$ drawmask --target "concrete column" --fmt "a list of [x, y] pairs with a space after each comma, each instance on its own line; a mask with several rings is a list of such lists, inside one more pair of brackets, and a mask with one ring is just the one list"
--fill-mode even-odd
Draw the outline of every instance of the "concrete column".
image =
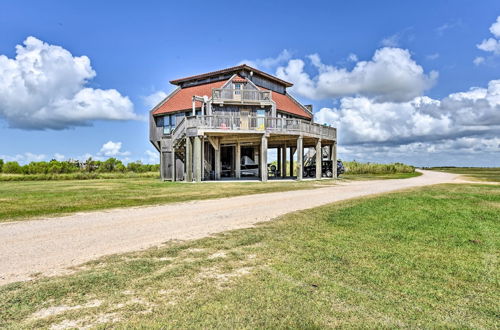
[[289, 165], [290, 167], [290, 177], [293, 177], [294, 173], [293, 174], [294, 167], [293, 158], [294, 152], [294, 148], [292, 147], [290, 147]]
[[193, 160], [194, 168], [194, 181], [199, 182], [201, 182], [202, 171], [201, 166], [201, 139], [199, 136], [195, 136], [197, 137], [194, 137]]
[[185, 164], [186, 180], [187, 182], [191, 182], [193, 178], [192, 175], [192, 148], [193, 150], [192, 145], [191, 139], [190, 137], [186, 137], [186, 141], [185, 150], [186, 151], [185, 158]]
[[316, 179], [321, 179], [322, 175], [322, 154], [321, 139], [318, 139], [316, 145]]
[[303, 147], [303, 140], [302, 136], [299, 136], [297, 140], [297, 157], [298, 167], [297, 180], [302, 180], [303, 178], [303, 156], [304, 152]]
[[337, 178], [338, 177], [337, 168], [337, 145], [336, 141], [334, 141], [332, 146], [331, 147], [331, 154], [330, 154], [332, 162], [333, 178]]
[[172, 147], [171, 158], [172, 167], [171, 168], [171, 181], [174, 182], [176, 181], [176, 159], [175, 152], [176, 152], [174, 147]]
[[216, 180], [220, 180], [221, 176], [221, 159], [220, 142], [219, 138], [216, 138], [217, 147], [215, 150], [215, 161], [214, 159], [215, 165], [215, 178]]
[[241, 148], [239, 140], [236, 144], [235, 149], [235, 174], [237, 179], [240, 179], [241, 177]]
[[282, 178], [284, 178], [286, 177], [287, 159], [287, 155], [286, 157], [287, 151], [287, 149], [286, 144], [281, 148], [282, 150], [282, 158], [281, 156], [282, 161], [282, 165], [281, 170], [280, 168]]
[[267, 138], [264, 134], [261, 139], [260, 161], [260, 165], [261, 171], [260, 170], [261, 175], [261, 181], [263, 182], [267, 182], [268, 177], [267, 160], [267, 152], [268, 148], [267, 143], [268, 143]]

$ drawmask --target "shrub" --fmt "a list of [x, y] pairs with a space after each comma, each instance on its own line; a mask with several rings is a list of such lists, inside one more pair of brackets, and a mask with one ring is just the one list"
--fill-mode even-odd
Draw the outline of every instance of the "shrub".
[[2, 159], [0, 159], [0, 174], [3, 170], [4, 160]]
[[408, 165], [400, 163], [387, 164], [367, 163], [362, 163], [355, 161], [350, 162], [343, 162], [345, 168], [347, 173], [352, 174], [383, 174], [406, 173], [412, 173], [415, 171], [415, 167]]
[[10, 161], [12, 162], [8, 162], [3, 165], [3, 172], [6, 173], [14, 174], [18, 174], [22, 173], [22, 169], [20, 165], [15, 161]]

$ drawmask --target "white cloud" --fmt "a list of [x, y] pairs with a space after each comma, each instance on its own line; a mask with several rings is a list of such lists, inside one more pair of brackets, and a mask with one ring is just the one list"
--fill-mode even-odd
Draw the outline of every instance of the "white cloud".
[[91, 67], [89, 58], [85, 56], [76, 57], [62, 47], [45, 43], [34, 37], [29, 37], [20, 45], [16, 45], [16, 58], [9, 58], [4, 55], [0, 55], [0, 116], [6, 120], [10, 127], [35, 130], [52, 129], [63, 129], [76, 126], [89, 126], [93, 120], [129, 120], [138, 118], [133, 109], [133, 105], [129, 98], [121, 95], [118, 91], [111, 89], [105, 90], [86, 87], [87, 83], [96, 76], [96, 72]]
[[146, 162], [149, 164], [158, 164], [159, 162], [159, 153], [151, 150], [146, 150], [145, 153], [147, 157], [147, 158]]
[[278, 68], [276, 73], [279, 78], [295, 83], [291, 90], [301, 96], [311, 99], [333, 98], [354, 95], [370, 97], [380, 102], [387, 101], [403, 102], [420, 95], [427, 89], [434, 85], [439, 74], [434, 71], [426, 74], [421, 66], [412, 59], [408, 50], [386, 47], [377, 50], [370, 61], [359, 61], [351, 71], [322, 63], [318, 54], [309, 55], [308, 58], [313, 66], [319, 73], [312, 78], [305, 70], [305, 62], [301, 59], [290, 59], [286, 65]]
[[348, 60], [348, 61], [353, 62], [357, 62], [358, 60], [358, 56], [356, 54], [352, 53], [350, 55], [349, 53]]
[[339, 139], [341, 144], [348, 145], [395, 146], [421, 142], [431, 143], [444, 140], [456, 141], [461, 138], [472, 137], [484, 139], [496, 138], [500, 132], [500, 80], [491, 80], [486, 88], [472, 88], [468, 91], [451, 94], [441, 100], [437, 100], [424, 96], [415, 98], [409, 101], [400, 103], [390, 102], [377, 102], [365, 97], [348, 97], [341, 99], [340, 105], [336, 108], [324, 108], [315, 114], [315, 120], [320, 123], [328, 123], [339, 128]]
[[489, 29], [492, 34], [493, 34], [494, 38], [492, 38], [484, 39], [481, 43], [476, 45], [478, 49], [482, 50], [486, 52], [491, 52], [496, 55], [500, 55], [500, 39], [500, 25], [500, 16], [498, 16], [496, 22], [491, 25]]
[[248, 60], [244, 60], [238, 63], [238, 65], [242, 64], [246, 64], [255, 68], [262, 69], [268, 69], [273, 68], [283, 63], [284, 63], [290, 59], [292, 55], [291, 52], [286, 49], [285, 49], [276, 57], [270, 57], [262, 59]]
[[55, 153], [54, 155], [54, 159], [59, 160], [57, 161], [61, 161], [65, 160], [65, 156], [59, 153]]
[[144, 104], [150, 108], [152, 108], [159, 104], [161, 101], [167, 97], [167, 95], [165, 92], [161, 91], [157, 91], [145, 97], [144, 98]]
[[382, 46], [387, 47], [398, 47], [401, 36], [400, 34], [395, 34], [385, 38], [381, 41]]
[[103, 155], [109, 157], [123, 156], [127, 156], [131, 154], [129, 151], [121, 151], [122, 146], [122, 142], [118, 142], [108, 141], [107, 143], [103, 144], [98, 154]]
[[479, 57], [481, 56], [477, 57], [473, 60], [474, 65], [478, 66], [479, 65], [484, 63], [485, 62], [485, 58], [483, 57]]
[[440, 54], [438, 53], [432, 53], [434, 54], [430, 54], [425, 57], [430, 60], [435, 60], [439, 58]]
[[47, 156], [44, 154], [35, 154], [30, 152], [26, 152], [22, 154], [17, 154], [13, 156], [7, 155], [0, 155], [0, 159], [2, 159], [7, 162], [8, 161], [15, 161], [21, 164], [26, 164], [31, 162], [34, 161], [34, 162], [43, 161], [47, 159]]
[[500, 38], [500, 16], [498, 16], [496, 22], [491, 25], [489, 29], [490, 31], [495, 37]]

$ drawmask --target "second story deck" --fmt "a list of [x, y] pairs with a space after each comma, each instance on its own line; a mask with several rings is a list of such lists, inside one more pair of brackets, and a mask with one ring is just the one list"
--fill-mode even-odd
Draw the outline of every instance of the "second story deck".
[[208, 133], [221, 135], [226, 134], [261, 134], [300, 135], [315, 138], [329, 140], [336, 140], [336, 128], [309, 122], [304, 120], [293, 118], [267, 117], [257, 117], [251, 116], [247, 117], [214, 115], [216, 116], [189, 116], [182, 119], [170, 135], [165, 135], [164, 138], [170, 138], [175, 141], [186, 136], [195, 136], [204, 135]]

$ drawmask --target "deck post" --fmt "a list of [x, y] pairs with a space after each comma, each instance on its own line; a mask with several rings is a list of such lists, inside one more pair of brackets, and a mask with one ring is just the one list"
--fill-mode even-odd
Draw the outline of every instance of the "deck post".
[[299, 136], [297, 140], [297, 159], [298, 167], [297, 180], [302, 180], [303, 178], [303, 156], [304, 152], [303, 147], [303, 137], [301, 136]]
[[193, 157], [194, 177], [194, 181], [197, 182], [201, 182], [201, 139], [199, 136], [195, 136], [194, 139]]
[[241, 148], [240, 143], [238, 140], [235, 147], [235, 175], [237, 179], [240, 179], [241, 177]]
[[267, 161], [268, 141], [267, 136], [263, 133], [261, 140], [260, 161], [260, 166], [261, 172], [260, 170], [261, 177], [261, 181], [263, 182], [267, 182], [268, 176]]
[[321, 179], [322, 175], [322, 154], [321, 139], [318, 139], [316, 145], [316, 179]]
[[201, 179], [202, 181], [205, 180], [205, 138], [203, 135], [201, 138]]
[[287, 153], [287, 147], [285, 143], [282, 148], [282, 155], [281, 160], [282, 158], [281, 166], [282, 164], [281, 170], [280, 168], [282, 178], [284, 178], [286, 177], [287, 159], [286, 155]]
[[185, 163], [186, 181], [191, 183], [192, 179], [192, 144], [191, 139], [190, 137], [186, 137], [185, 150]]
[[331, 146], [331, 155], [330, 153], [332, 164], [332, 176], [333, 178], [337, 178], [338, 177], [337, 168], [337, 144], [335, 140]]
[[281, 148], [279, 147], [275, 148], [277, 149], [277, 166], [276, 168], [278, 172], [281, 172], [281, 169], [282, 165], [281, 167], [282, 162], [281, 161]]
[[221, 157], [220, 142], [219, 138], [215, 138], [215, 143], [216, 141], [217, 148], [213, 148], [215, 149], [215, 180], [220, 180], [221, 176]]
[[174, 182], [176, 181], [176, 164], [175, 147], [172, 146], [171, 159], [171, 165], [172, 163], [171, 170], [171, 181]]
[[294, 173], [293, 169], [294, 163], [293, 157], [294, 153], [294, 148], [292, 147], [290, 147], [290, 158], [289, 156], [290, 160], [289, 162], [290, 164], [290, 177], [293, 177]]

